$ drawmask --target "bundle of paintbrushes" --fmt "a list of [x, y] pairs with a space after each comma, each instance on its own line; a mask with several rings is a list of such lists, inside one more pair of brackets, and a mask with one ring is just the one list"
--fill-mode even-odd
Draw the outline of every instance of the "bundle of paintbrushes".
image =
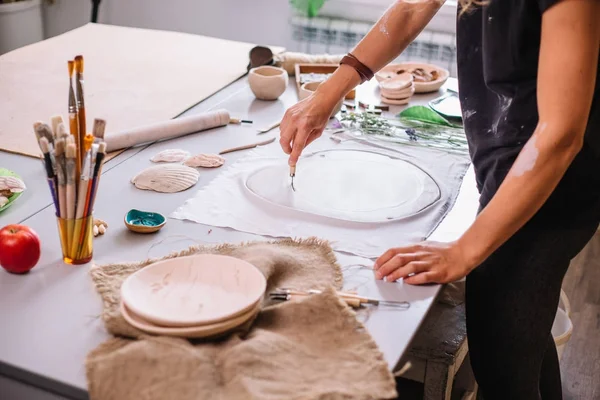
[[68, 109], [69, 113], [69, 129], [67, 130], [63, 118], [59, 115], [52, 117], [50, 124], [39, 122], [34, 123], [34, 131], [43, 154], [44, 167], [55, 207], [64, 261], [70, 264], [82, 264], [90, 261], [92, 257], [93, 219], [92, 215], [103, 164], [106, 154], [106, 145], [104, 141], [105, 121], [101, 119], [94, 119], [93, 134], [86, 134], [86, 123], [83, 87], [83, 56], [77, 56], [74, 61], [68, 61], [69, 83]]
[[[410, 307], [410, 303], [403, 301], [395, 301], [374, 299], [362, 296], [352, 292], [348, 292], [338, 291], [337, 294], [348, 306], [355, 308], [359, 308], [365, 305], [385, 306], [400, 309], [407, 309]], [[298, 290], [290, 288], [279, 288], [269, 294], [272, 300], [278, 300], [287, 301], [304, 298], [304, 297], [320, 293], [320, 290]]]

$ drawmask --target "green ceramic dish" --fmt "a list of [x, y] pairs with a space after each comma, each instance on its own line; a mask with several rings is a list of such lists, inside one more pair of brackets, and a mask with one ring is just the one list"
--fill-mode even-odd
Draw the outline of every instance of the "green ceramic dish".
[[[21, 193], [15, 193], [11, 196], [8, 199], [8, 203], [1, 207], [0, 208], [0, 213], [8, 208], [20, 197], [23, 192], [19, 192]], [[9, 170], [4, 168], [0, 168], [0, 176], [10, 176], [15, 177], [21, 179], [21, 177], [12, 171]]]
[[166, 223], [166, 218], [162, 215], [158, 213], [141, 211], [140, 210], [132, 209], [125, 216], [124, 222], [127, 228], [132, 231], [138, 233], [151, 233], [160, 230]]

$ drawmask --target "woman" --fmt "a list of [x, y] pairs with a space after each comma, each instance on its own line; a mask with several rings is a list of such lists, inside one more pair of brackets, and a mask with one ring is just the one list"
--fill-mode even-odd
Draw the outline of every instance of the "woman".
[[[484, 399], [514, 400], [562, 399], [560, 371], [551, 328], [557, 309], [562, 281], [570, 261], [592, 237], [600, 220], [600, 80], [598, 74], [600, 39], [600, 0], [492, 0], [482, 3], [476, 0], [460, 0], [457, 28], [458, 78], [464, 124], [480, 193], [480, 211], [476, 220], [459, 239], [451, 243], [402, 244], [380, 256], [374, 266], [376, 278], [394, 281], [401, 278], [408, 284], [447, 283], [466, 277], [467, 330], [473, 369]], [[401, 0], [394, 3], [330, 78], [311, 96], [288, 110], [281, 124], [281, 146], [289, 156], [289, 166], [295, 166], [303, 149], [320, 136], [336, 103], [353, 88], [394, 59], [423, 29], [442, 4], [436, 0]]]

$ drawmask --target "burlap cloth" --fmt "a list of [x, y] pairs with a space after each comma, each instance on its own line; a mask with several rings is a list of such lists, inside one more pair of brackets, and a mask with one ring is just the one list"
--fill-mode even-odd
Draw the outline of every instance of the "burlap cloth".
[[119, 311], [120, 287], [124, 279], [132, 273], [158, 260], [97, 266], [91, 268], [92, 279], [103, 300], [104, 306], [102, 317], [109, 332], [115, 336], [88, 354], [86, 365], [89, 393], [92, 400], [143, 400], [258, 399], [396, 399], [395, 381], [379, 349], [351, 310], [335, 294], [334, 288], [342, 288], [342, 274], [330, 246], [316, 239], [300, 241], [286, 240], [211, 247], [195, 246], [166, 258], [202, 253], [224, 254], [249, 261], [264, 273], [268, 282], [267, 293], [277, 287], [312, 288], [327, 289], [321, 294], [311, 296], [301, 301], [273, 303], [266, 297], [263, 301], [263, 308], [256, 318], [239, 331], [217, 340], [205, 341], [191, 341], [186, 339], [147, 335], [131, 326], [124, 320]]

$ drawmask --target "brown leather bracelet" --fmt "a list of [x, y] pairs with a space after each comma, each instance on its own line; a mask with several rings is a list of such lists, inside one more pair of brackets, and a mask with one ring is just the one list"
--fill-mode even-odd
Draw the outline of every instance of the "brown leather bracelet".
[[368, 81], [373, 78], [374, 74], [371, 69], [358, 60], [355, 56], [350, 53], [344, 56], [340, 62], [340, 65], [345, 64], [355, 69], [359, 75], [361, 79], [361, 83]]

